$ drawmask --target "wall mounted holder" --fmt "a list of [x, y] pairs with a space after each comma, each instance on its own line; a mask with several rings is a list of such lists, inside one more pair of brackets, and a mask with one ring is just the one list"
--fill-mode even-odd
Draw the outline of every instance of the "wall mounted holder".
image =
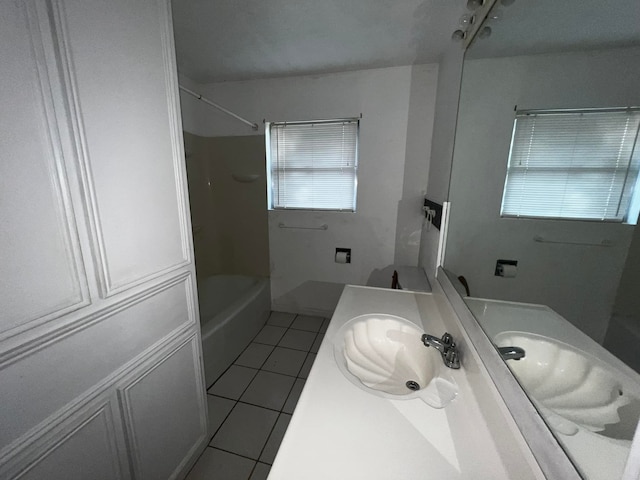
[[430, 217], [427, 216], [426, 209], [430, 209], [436, 212], [430, 216], [432, 225], [433, 224], [439, 231], [441, 227], [443, 207], [442, 205], [432, 201], [426, 198], [424, 199], [425, 215], [428, 219]]
[[513, 260], [497, 259], [494, 275], [507, 278], [511, 278], [516, 276], [517, 268], [518, 261]]
[[335, 251], [335, 262], [338, 263], [351, 263], [351, 249], [349, 248], [336, 248]]

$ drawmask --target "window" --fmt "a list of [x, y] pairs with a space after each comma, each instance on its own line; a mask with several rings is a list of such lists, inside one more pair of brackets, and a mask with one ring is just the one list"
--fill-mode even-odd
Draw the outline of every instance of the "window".
[[601, 109], [574, 111], [521, 111], [516, 114], [504, 190], [501, 215], [507, 217], [557, 218], [622, 222], [628, 220], [635, 225], [637, 218], [637, 209], [634, 218], [629, 218], [631, 200], [638, 175], [640, 156], [636, 147], [640, 122], [640, 109]]
[[355, 211], [357, 179], [358, 136], [359, 122], [356, 118], [347, 120], [303, 122], [267, 123], [267, 154], [268, 168], [271, 178], [270, 184], [269, 209], [294, 209]]

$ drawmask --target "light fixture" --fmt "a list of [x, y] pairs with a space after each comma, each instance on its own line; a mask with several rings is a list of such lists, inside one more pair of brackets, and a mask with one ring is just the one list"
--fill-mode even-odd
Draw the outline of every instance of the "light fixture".
[[456, 41], [461, 41], [465, 39], [467, 34], [466, 31], [465, 31], [458, 29], [459, 30], [455, 30], [452, 35], [452, 39]]
[[483, 39], [487, 38], [491, 36], [492, 30], [490, 26], [484, 26], [479, 32], [478, 34], [479, 38]]
[[465, 28], [475, 23], [475, 15], [467, 14], [463, 14], [460, 18], [460, 27]]
[[[472, 27], [478, 19], [477, 13], [482, 10], [486, 3], [486, 0], [467, 0], [466, 6], [471, 13], [466, 13], [461, 16], [459, 22], [459, 28], [453, 32], [452, 37], [453, 40], [458, 41], [466, 39], [471, 31], [476, 27]], [[502, 0], [506, 2], [510, 0]]]

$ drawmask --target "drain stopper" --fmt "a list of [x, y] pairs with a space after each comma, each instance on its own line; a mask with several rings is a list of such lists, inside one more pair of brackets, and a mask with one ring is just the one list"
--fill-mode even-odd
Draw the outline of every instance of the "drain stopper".
[[412, 380], [410, 380], [406, 382], [406, 384], [407, 388], [413, 391], [416, 391], [420, 389], [420, 385], [416, 382]]

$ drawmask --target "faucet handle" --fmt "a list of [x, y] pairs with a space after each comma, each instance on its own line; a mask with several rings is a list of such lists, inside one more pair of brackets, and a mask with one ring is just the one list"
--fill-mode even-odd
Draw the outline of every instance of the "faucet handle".
[[443, 360], [446, 366], [453, 369], [459, 369], [461, 365], [460, 364], [460, 360], [458, 351], [454, 348], [455, 344], [452, 343], [452, 347], [443, 355]]
[[450, 334], [451, 333], [445, 332], [442, 337], [442, 343], [448, 346], [453, 347], [455, 346], [452, 335]]

